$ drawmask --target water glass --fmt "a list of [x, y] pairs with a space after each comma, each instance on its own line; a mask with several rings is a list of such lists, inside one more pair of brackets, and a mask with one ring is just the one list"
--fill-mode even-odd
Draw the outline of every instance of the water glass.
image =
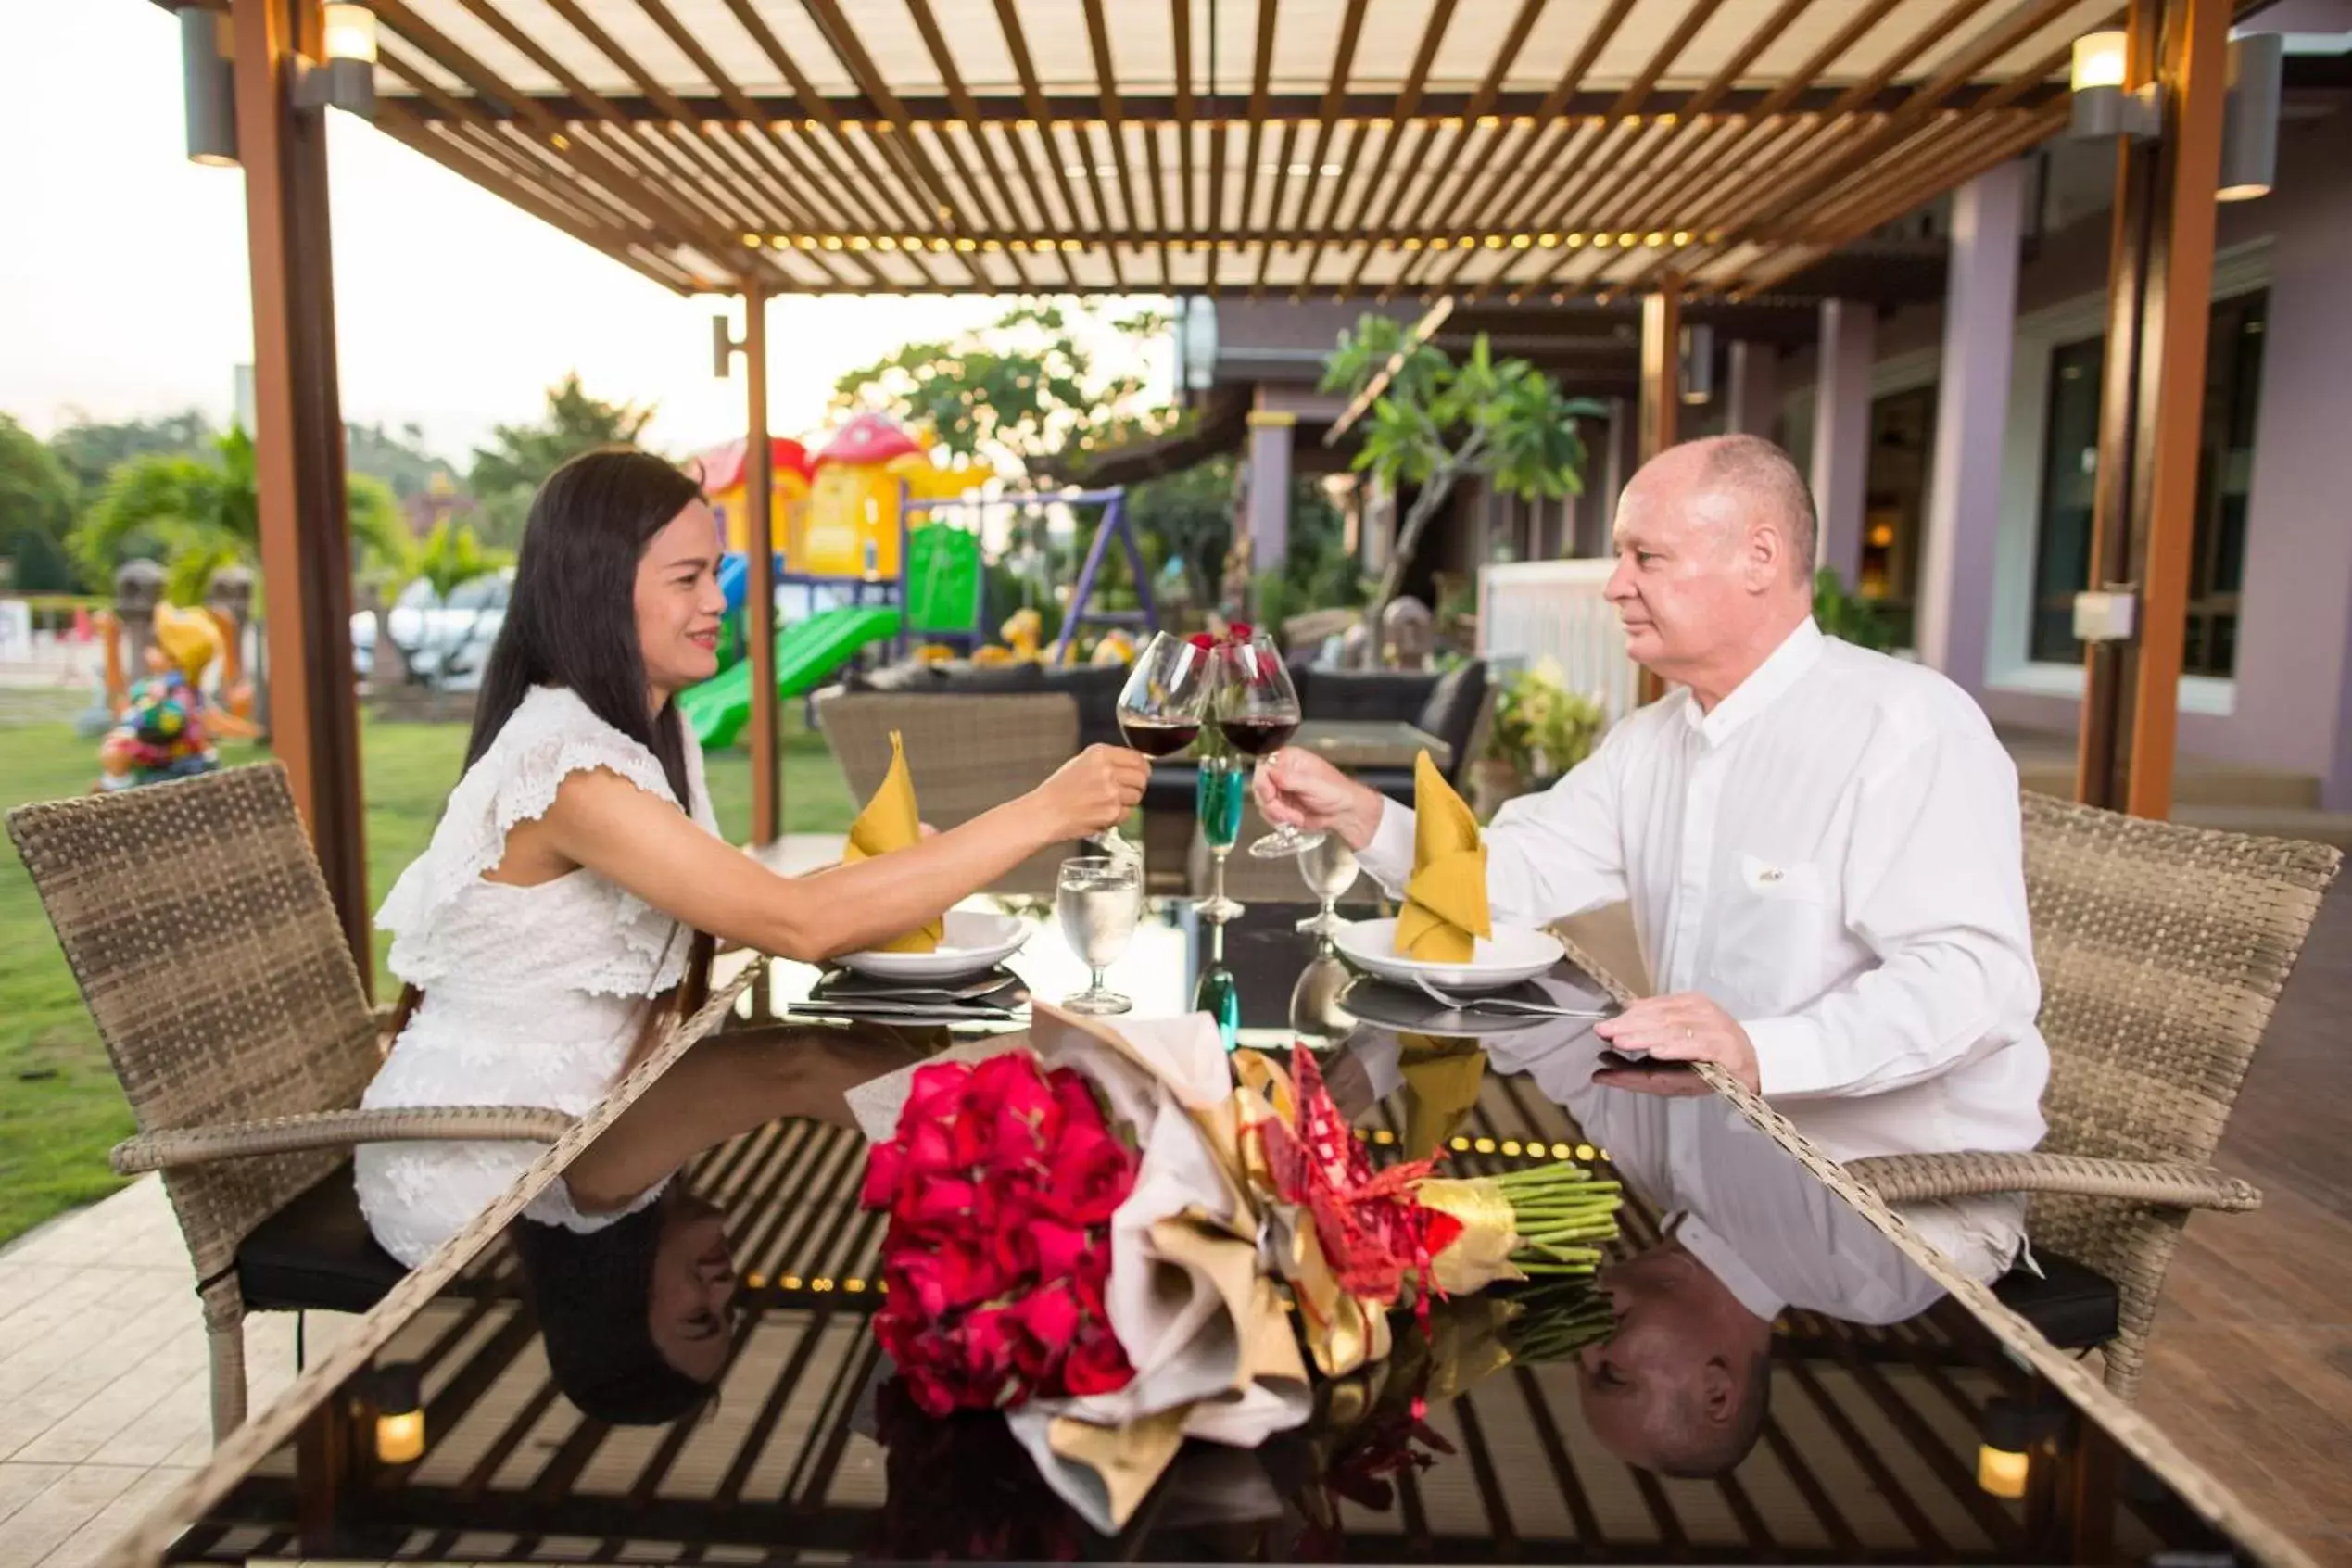
[[1327, 937], [1342, 924], [1335, 913], [1336, 903], [1355, 882], [1359, 869], [1356, 854], [1339, 835], [1333, 832], [1299, 854], [1297, 863], [1307, 888], [1320, 899], [1320, 912], [1298, 922], [1296, 929]]
[[1088, 988], [1065, 998], [1062, 1005], [1076, 1013], [1118, 1014], [1132, 1010], [1132, 1000], [1106, 987], [1104, 970], [1126, 951], [1140, 917], [1142, 893], [1140, 864], [1133, 859], [1105, 857], [1077, 857], [1061, 863], [1057, 874], [1056, 912], [1066, 942], [1091, 971]]
[[1199, 905], [1200, 918], [1219, 925], [1240, 917], [1245, 907], [1225, 893], [1225, 866], [1227, 857], [1238, 837], [1248, 783], [1247, 777], [1234, 759], [1220, 755], [1202, 758], [1196, 778], [1196, 816], [1212, 861], [1211, 895]]

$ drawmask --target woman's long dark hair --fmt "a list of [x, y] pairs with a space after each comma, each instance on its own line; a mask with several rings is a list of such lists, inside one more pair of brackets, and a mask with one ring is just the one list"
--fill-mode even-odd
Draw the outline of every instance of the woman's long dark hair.
[[664, 1359], [651, 1335], [649, 1310], [654, 1262], [663, 1230], [681, 1195], [674, 1189], [639, 1209], [595, 1232], [578, 1233], [525, 1219], [509, 1228], [508, 1236], [517, 1254], [554, 1381], [583, 1415], [613, 1425], [660, 1425], [689, 1415], [711, 1400], [714, 1389], [680, 1372]]
[[[513, 714], [536, 686], [567, 687], [606, 725], [643, 745], [658, 759], [680, 809], [691, 810], [684, 730], [674, 702], [648, 713], [648, 676], [637, 632], [635, 589], [639, 561], [648, 544], [689, 505], [704, 499], [696, 480], [660, 457], [628, 447], [592, 449], [569, 459], [540, 485], [530, 508], [505, 618], [485, 668], [465, 759], [468, 769], [485, 755]], [[627, 1062], [631, 1067], [651, 1047], [666, 1017], [686, 1018], [706, 1000], [713, 942], [699, 932], [691, 941], [686, 979], [676, 993], [674, 1009], [653, 1008]], [[403, 1029], [422, 996], [412, 986], [404, 992], [392, 1033]]]

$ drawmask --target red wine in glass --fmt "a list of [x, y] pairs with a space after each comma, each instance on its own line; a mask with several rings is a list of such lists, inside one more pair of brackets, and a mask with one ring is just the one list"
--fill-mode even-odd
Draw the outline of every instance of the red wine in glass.
[[1129, 747], [1148, 756], [1158, 758], [1172, 756], [1194, 744], [1201, 727], [1197, 721], [1142, 716], [1123, 710], [1119, 716], [1120, 729]]
[[1221, 720], [1219, 727], [1225, 739], [1238, 752], [1253, 757], [1262, 757], [1278, 750], [1288, 741], [1300, 726], [1296, 719], [1246, 716]]

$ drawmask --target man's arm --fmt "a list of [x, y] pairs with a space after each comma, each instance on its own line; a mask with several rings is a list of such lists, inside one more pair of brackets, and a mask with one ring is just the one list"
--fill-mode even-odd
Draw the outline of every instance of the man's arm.
[[1844, 877], [1848, 927], [1879, 962], [1806, 1006], [1779, 1017], [1742, 1021], [1754, 1050], [1761, 1092], [1773, 1098], [1866, 1094], [1923, 1081], [2027, 1033], [2041, 1000], [2024, 890], [2018, 795], [2014, 765], [1986, 729], [1932, 735], [1861, 790]]

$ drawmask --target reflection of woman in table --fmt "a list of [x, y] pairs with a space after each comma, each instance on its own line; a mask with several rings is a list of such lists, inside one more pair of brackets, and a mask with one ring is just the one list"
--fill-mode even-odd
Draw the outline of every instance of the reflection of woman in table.
[[911, 1063], [920, 1054], [885, 1031], [813, 1026], [725, 1032], [697, 1045], [572, 1161], [563, 1179], [572, 1204], [588, 1212], [619, 1214], [615, 1222], [585, 1230], [526, 1216], [506, 1233], [520, 1258], [554, 1380], [584, 1415], [617, 1424], [658, 1424], [688, 1415], [708, 1398], [732, 1351], [730, 1315], [739, 1280], [724, 1214], [676, 1175], [697, 1157], [772, 1120], [795, 1117], [854, 1127], [842, 1096], [851, 1087]]
[[[388, 967], [405, 984], [396, 1042], [362, 1106], [510, 1105], [588, 1112], [624, 1069], [704, 998], [714, 937], [808, 961], [882, 942], [927, 921], [1046, 845], [1090, 835], [1126, 816], [1148, 777], [1148, 763], [1121, 748], [1091, 748], [1031, 793], [901, 852], [795, 879], [778, 875], [719, 838], [696, 746], [671, 700], [715, 673], [725, 600], [718, 588], [719, 531], [694, 482], [668, 462], [616, 449], [578, 456], [550, 476], [533, 501], [507, 614], [485, 676], [465, 768], [428, 848], [395, 885], [377, 918], [392, 938]], [[403, 1263], [418, 1264], [509, 1186], [539, 1151], [516, 1142], [361, 1144], [355, 1157], [358, 1197], [376, 1240]], [[579, 1232], [613, 1222], [652, 1197], [641, 1193], [615, 1211], [581, 1204], [558, 1182], [531, 1206], [534, 1219]]]

